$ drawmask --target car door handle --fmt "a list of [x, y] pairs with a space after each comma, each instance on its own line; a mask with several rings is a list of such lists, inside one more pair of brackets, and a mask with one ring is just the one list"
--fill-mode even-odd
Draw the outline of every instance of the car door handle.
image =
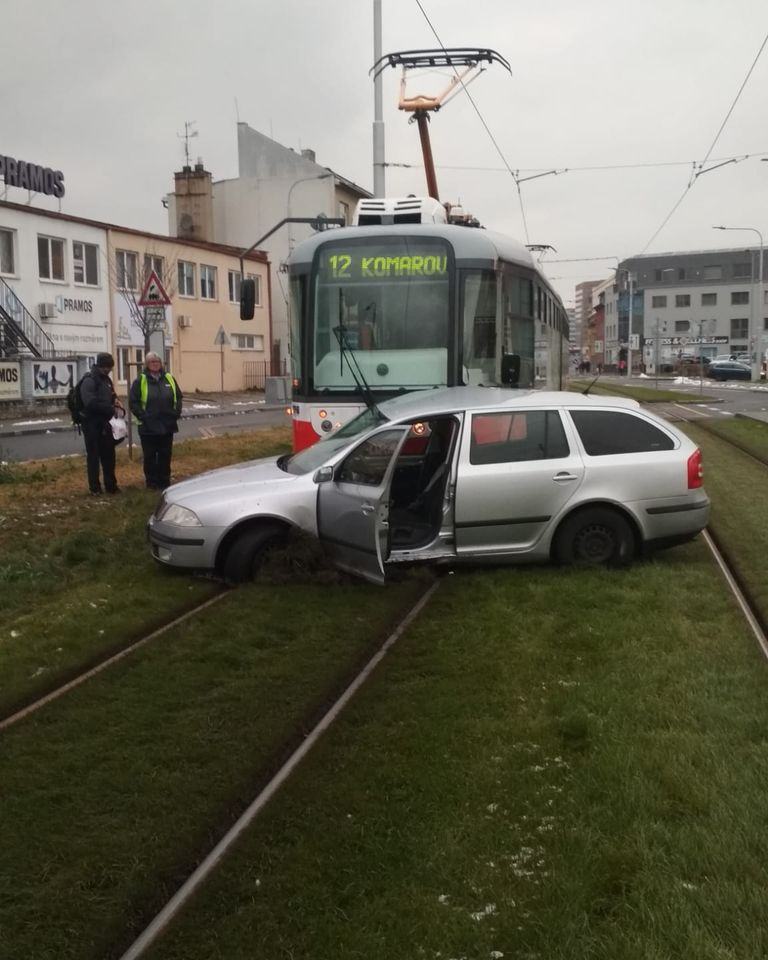
[[375, 508], [374, 504], [366, 503], [361, 504], [361, 510], [363, 514], [368, 515], [374, 512]]
[[552, 478], [556, 482], [562, 482], [576, 480], [579, 478], [576, 475], [565, 472], [559, 472]]

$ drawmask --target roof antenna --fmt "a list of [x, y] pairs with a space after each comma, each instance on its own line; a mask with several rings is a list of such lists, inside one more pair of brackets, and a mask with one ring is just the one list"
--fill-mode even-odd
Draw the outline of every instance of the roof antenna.
[[583, 395], [588, 396], [590, 391], [600, 377], [602, 372], [603, 371], [599, 370], [598, 371], [597, 375], [591, 383], [582, 391]]
[[198, 136], [198, 131], [192, 129], [196, 121], [185, 121], [184, 126], [185, 129], [183, 134], [177, 134], [177, 138], [185, 140], [185, 164], [188, 168], [190, 165], [190, 147], [189, 140]]

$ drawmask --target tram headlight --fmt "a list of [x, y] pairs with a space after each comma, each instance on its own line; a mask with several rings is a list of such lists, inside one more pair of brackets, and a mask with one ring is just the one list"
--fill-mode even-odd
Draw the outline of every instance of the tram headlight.
[[331, 421], [327, 419], [324, 419], [321, 424], [321, 428], [325, 433], [329, 432], [333, 429], [333, 425]]

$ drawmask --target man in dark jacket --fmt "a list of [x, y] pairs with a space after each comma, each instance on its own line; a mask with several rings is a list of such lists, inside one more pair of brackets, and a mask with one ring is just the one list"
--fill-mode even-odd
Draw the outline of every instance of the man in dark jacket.
[[170, 476], [173, 436], [178, 430], [178, 421], [182, 408], [182, 392], [174, 378], [163, 369], [162, 361], [158, 354], [150, 352], [146, 355], [144, 372], [132, 383], [129, 396], [130, 409], [139, 422], [139, 433], [142, 445], [144, 473], [147, 488], [164, 489], [170, 484]]
[[115, 470], [115, 443], [109, 422], [118, 410], [122, 410], [122, 405], [117, 401], [110, 376], [114, 363], [113, 357], [108, 353], [99, 353], [90, 372], [82, 378], [79, 388], [82, 407], [81, 426], [86, 448], [88, 481], [90, 493], [95, 496], [102, 492], [99, 470], [100, 466], [103, 474], [104, 490], [111, 495], [118, 492]]

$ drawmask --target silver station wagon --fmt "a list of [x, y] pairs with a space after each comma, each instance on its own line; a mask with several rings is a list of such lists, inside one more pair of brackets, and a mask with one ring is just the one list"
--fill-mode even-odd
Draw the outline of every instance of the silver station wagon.
[[692, 539], [707, 523], [710, 503], [703, 488], [701, 454], [690, 439], [631, 399], [586, 396], [576, 393], [460, 387], [410, 393], [365, 411], [326, 439], [297, 454], [268, 458], [215, 470], [168, 488], [147, 526], [153, 557], [170, 566], [214, 570], [233, 582], [251, 579], [266, 551], [294, 527], [320, 539], [337, 566], [381, 584], [388, 568], [397, 563], [470, 561], [623, 564], [652, 548]]

